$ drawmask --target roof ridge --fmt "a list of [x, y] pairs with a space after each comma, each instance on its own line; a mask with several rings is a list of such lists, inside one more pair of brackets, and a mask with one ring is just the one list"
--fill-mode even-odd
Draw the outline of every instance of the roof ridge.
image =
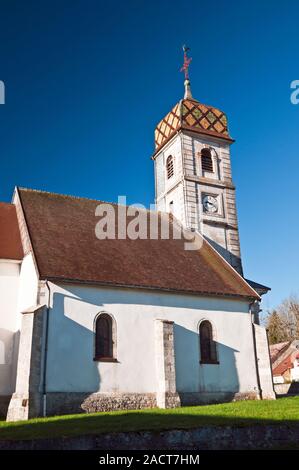
[[[166, 212], [167, 211], [161, 211], [155, 210], [145, 207], [140, 207], [136, 205], [132, 204], [128, 205], [129, 204], [121, 204], [117, 202], [105, 201], [104, 200], [85, 197], [72, 195], [61, 193], [54, 192], [43, 190], [27, 188], [17, 186], [17, 190], [37, 193], [47, 194], [51, 196], [56, 196], [77, 200], [83, 200], [107, 204], [110, 204], [114, 206], [121, 207], [136, 207], [136, 209], [138, 209], [146, 211], [146, 212], [171, 216], [171, 214]], [[173, 220], [173, 216], [169, 218]], [[15, 204], [7, 203], [13, 205]]]

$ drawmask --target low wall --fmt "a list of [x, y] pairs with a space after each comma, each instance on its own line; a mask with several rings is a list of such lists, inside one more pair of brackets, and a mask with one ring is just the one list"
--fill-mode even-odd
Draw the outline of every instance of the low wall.
[[299, 395], [299, 382], [291, 382], [293, 383], [274, 384], [274, 389], [277, 395]]
[[202, 427], [190, 430], [173, 430], [162, 432], [136, 432], [101, 434], [100, 435], [65, 438], [10, 441], [0, 440], [0, 450], [107, 450], [214, 450], [231, 449], [235, 450], [256, 449], [281, 449], [290, 447], [299, 449], [299, 426], [275, 425], [260, 425], [247, 427], [220, 427], [214, 426]]

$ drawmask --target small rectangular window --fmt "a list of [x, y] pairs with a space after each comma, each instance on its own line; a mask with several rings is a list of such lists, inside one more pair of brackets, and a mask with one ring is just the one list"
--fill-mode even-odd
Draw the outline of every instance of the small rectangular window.
[[170, 179], [174, 174], [174, 164], [173, 157], [171, 155], [167, 158], [166, 162], [167, 178], [168, 179]]

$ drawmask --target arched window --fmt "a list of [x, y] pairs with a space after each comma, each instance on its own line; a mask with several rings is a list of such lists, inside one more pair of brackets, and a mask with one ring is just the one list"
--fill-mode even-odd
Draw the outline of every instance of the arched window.
[[213, 172], [213, 162], [210, 149], [206, 148], [203, 148], [201, 151], [201, 157], [202, 171]]
[[166, 164], [167, 179], [170, 179], [174, 174], [174, 161], [172, 156], [171, 155], [167, 157]]
[[217, 358], [216, 344], [213, 338], [213, 331], [211, 323], [206, 320], [200, 323], [199, 331], [200, 343], [200, 364], [213, 364], [218, 363]]
[[106, 313], [102, 313], [97, 316], [95, 323], [95, 360], [115, 360], [115, 328], [114, 321], [111, 316]]

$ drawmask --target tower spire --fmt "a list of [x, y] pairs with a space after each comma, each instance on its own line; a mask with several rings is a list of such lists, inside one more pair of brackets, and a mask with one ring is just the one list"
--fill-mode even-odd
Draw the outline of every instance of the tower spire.
[[184, 60], [183, 65], [179, 71], [184, 72], [185, 78], [184, 84], [185, 88], [184, 100], [185, 99], [193, 99], [191, 91], [191, 88], [189, 76], [189, 67], [192, 60], [192, 58], [187, 56], [187, 52], [191, 49], [185, 45], [183, 45], [184, 56]]

